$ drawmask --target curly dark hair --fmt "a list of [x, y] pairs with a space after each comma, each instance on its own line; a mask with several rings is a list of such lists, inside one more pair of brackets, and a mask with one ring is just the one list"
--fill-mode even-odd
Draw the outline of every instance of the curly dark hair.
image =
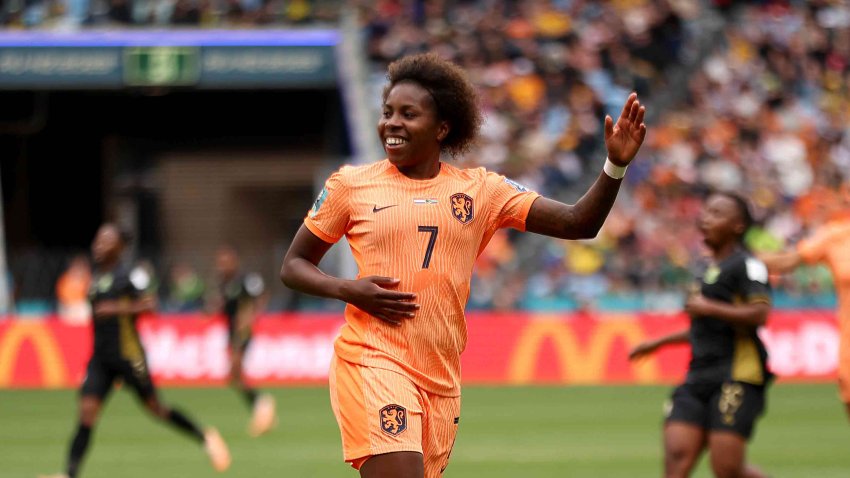
[[449, 131], [441, 144], [441, 149], [454, 157], [465, 154], [475, 142], [484, 119], [479, 107], [479, 98], [477, 90], [461, 68], [433, 53], [426, 53], [404, 57], [391, 63], [388, 68], [387, 77], [388, 83], [384, 88], [382, 98], [384, 102], [392, 88], [400, 82], [411, 81], [426, 89], [434, 100], [439, 118], [449, 123]]

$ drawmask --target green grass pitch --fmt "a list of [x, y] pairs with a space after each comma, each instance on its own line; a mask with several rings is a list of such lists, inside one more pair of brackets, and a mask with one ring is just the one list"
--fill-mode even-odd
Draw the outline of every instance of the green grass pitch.
[[[464, 391], [460, 430], [446, 478], [479, 477], [658, 477], [661, 473], [660, 425], [662, 404], [671, 387], [541, 387], [501, 388], [467, 387]], [[282, 413], [280, 426], [267, 436], [252, 440], [245, 432], [248, 414], [245, 405], [228, 389], [163, 389], [163, 398], [205, 423], [217, 425], [230, 445], [234, 459], [232, 469], [222, 476], [212, 471], [199, 447], [172, 430], [149, 419], [125, 390], [112, 395], [97, 429], [80, 478], [296, 477], [301, 478], [354, 477], [358, 475], [341, 462], [340, 443], [325, 387], [273, 389]], [[833, 385], [783, 385], [774, 386], [769, 393], [767, 414], [760, 422], [749, 451], [752, 460], [776, 478], [845, 478], [850, 476], [850, 427]], [[40, 473], [61, 471], [76, 418], [76, 394], [72, 391], [0, 391], [0, 478], [33, 478]], [[711, 476], [703, 458], [695, 477]]]

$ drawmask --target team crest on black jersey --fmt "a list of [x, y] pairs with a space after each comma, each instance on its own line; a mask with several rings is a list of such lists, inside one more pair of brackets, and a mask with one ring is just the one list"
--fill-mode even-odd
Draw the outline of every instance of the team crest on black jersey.
[[457, 193], [451, 196], [450, 201], [452, 213], [457, 220], [463, 224], [469, 223], [474, 218], [474, 207], [472, 197], [462, 193]]
[[391, 404], [382, 408], [379, 413], [382, 431], [392, 436], [397, 436], [407, 429], [407, 412], [405, 408], [399, 405]]

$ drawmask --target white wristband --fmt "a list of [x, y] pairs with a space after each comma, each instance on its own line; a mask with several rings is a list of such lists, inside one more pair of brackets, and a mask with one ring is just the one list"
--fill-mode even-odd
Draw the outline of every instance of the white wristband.
[[606, 160], [604, 165], [603, 170], [605, 174], [614, 179], [622, 179], [625, 175], [628, 166], [620, 166], [616, 165], [612, 162], [606, 156]]

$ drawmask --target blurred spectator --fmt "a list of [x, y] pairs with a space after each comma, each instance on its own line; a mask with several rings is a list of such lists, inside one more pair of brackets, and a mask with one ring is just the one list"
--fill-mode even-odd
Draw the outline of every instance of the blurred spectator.
[[69, 323], [79, 324], [88, 322], [91, 318], [91, 311], [88, 299], [88, 293], [91, 281], [91, 269], [88, 259], [85, 255], [79, 255], [72, 258], [65, 272], [61, 275], [56, 283], [57, 311], [60, 319]]
[[0, 26], [15, 28], [64, 28], [97, 27], [112, 25], [157, 25], [224, 27], [246, 27], [271, 24], [284, 25], [302, 25], [320, 22], [335, 22], [339, 11], [339, 2], [335, 0], [10, 0], [0, 3]]

